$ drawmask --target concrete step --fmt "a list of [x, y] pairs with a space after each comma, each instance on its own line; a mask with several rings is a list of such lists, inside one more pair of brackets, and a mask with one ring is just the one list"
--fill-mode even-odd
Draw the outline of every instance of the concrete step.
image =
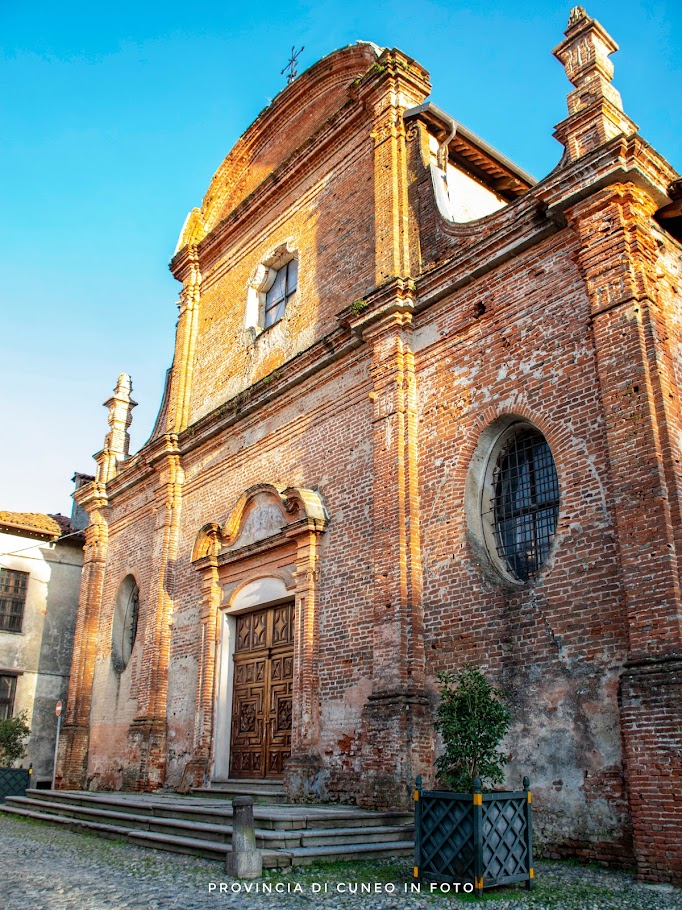
[[414, 856], [414, 843], [406, 841], [396, 841], [371, 844], [351, 844], [341, 848], [337, 846], [295, 848], [288, 851], [292, 865], [308, 865], [319, 862], [346, 861], [377, 859], [390, 859], [396, 856]]
[[[336, 846], [326, 846], [292, 847], [285, 850], [262, 850], [264, 868], [284, 868], [291, 865], [309, 865], [316, 862], [326, 862], [359, 859], [391, 858], [397, 855], [412, 855], [414, 851], [414, 843], [404, 841]], [[128, 836], [129, 842], [153, 848], [198, 855], [224, 862], [226, 850], [221, 845], [186, 837], [173, 837], [145, 831], [132, 831]]]
[[185, 819], [160, 817], [113, 811], [97, 806], [89, 807], [21, 797], [14, 797], [7, 800], [6, 805], [13, 808], [27, 809], [70, 818], [87, 823], [103, 823], [110, 826], [115, 826], [127, 831], [133, 829], [147, 830], [173, 834], [183, 834], [189, 832], [195, 837], [231, 845], [232, 825], [209, 824]]
[[[116, 825], [101, 824], [91, 821], [75, 820], [66, 816], [54, 815], [45, 812], [3, 805], [0, 809], [0, 814], [14, 815], [64, 826], [70, 830], [88, 832], [112, 839], [124, 838], [130, 843], [146, 847], [190, 854], [224, 862], [226, 854], [230, 848], [228, 844], [201, 839], [168, 835], [157, 832], [148, 832], [134, 829], [128, 831]], [[291, 865], [291, 859], [286, 853], [270, 850], [262, 850], [264, 868], [282, 868]]]
[[182, 817], [191, 820], [217, 824], [231, 824], [232, 818], [231, 805], [227, 804], [223, 807], [204, 806], [200, 800], [196, 805], [191, 801], [184, 803], [181, 798], [176, 802], [165, 797], [156, 800], [143, 796], [137, 797], [133, 794], [120, 795], [114, 792], [93, 794], [77, 791], [26, 790], [26, 798], [49, 802], [52, 804], [66, 806], [97, 807], [126, 814], [162, 817]]
[[[223, 864], [229, 848], [223, 845], [189, 837], [163, 835], [159, 833], [135, 830], [128, 833], [128, 839], [130, 843], [150, 848], [201, 856], [208, 859], [218, 860]], [[284, 868], [292, 864], [290, 856], [283, 851], [262, 850], [263, 868]]]
[[79, 821], [66, 816], [56, 815], [33, 809], [28, 809], [9, 806], [3, 803], [0, 807], [0, 815], [4, 814], [30, 818], [55, 824], [62, 825], [70, 830], [87, 831], [112, 839], [120, 839], [126, 837], [126, 831], [119, 826], [92, 822]]
[[[414, 825], [399, 826], [377, 826], [358, 828], [309, 829], [301, 832], [301, 847], [337, 847], [341, 845], [376, 844], [414, 841]], [[286, 832], [290, 835], [297, 832]]]

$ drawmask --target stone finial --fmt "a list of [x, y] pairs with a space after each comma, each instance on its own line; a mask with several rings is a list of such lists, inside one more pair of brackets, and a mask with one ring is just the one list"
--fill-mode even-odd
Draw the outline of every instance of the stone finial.
[[116, 475], [118, 462], [122, 461], [129, 456], [129, 438], [128, 429], [132, 421], [132, 409], [138, 404], [131, 399], [132, 383], [129, 374], [121, 373], [119, 377], [113, 395], [103, 405], [108, 408], [108, 421], [110, 430], [105, 437], [103, 450], [95, 456], [98, 465], [97, 476], [97, 482], [106, 482]]
[[569, 16], [569, 20], [568, 24], [569, 28], [573, 26], [583, 18], [587, 18], [587, 14], [584, 8], [580, 6], [576, 6], [571, 9]]
[[564, 41], [555, 48], [553, 53], [562, 64], [570, 81], [574, 87], [567, 98], [569, 117], [556, 127], [555, 137], [566, 147], [570, 160], [576, 160], [618, 135], [630, 136], [637, 132], [637, 126], [624, 114], [620, 94], [611, 83], [615, 68], [608, 57], [618, 49], [618, 45], [598, 22], [590, 17], [582, 7], [576, 6], [571, 11]]

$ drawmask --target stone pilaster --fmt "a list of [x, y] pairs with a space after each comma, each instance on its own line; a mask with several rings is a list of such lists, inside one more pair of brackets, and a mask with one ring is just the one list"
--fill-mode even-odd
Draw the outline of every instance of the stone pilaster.
[[85, 530], [84, 560], [67, 701], [59, 748], [57, 780], [60, 788], [79, 789], [87, 787], [87, 773], [90, 714], [95, 661], [108, 543], [108, 503], [105, 485], [95, 482], [82, 487], [74, 493], [74, 498], [88, 513], [89, 523]]
[[374, 455], [374, 590], [373, 691], [363, 712], [365, 747], [362, 804], [380, 807], [407, 807], [415, 776], [424, 772], [431, 757], [431, 744], [429, 708], [424, 689], [425, 665], [424, 656], [418, 495], [416, 381], [411, 343], [412, 319], [409, 301], [396, 308], [362, 333], [373, 351]]
[[174, 358], [172, 371], [167, 431], [178, 435], [190, 422], [190, 400], [194, 352], [197, 337], [202, 278], [197, 247], [190, 243], [183, 252], [174, 274], [183, 284], [178, 305], [179, 311]]
[[630, 633], [630, 655], [635, 661], [650, 655], [677, 651], [682, 646], [681, 597], [678, 554], [679, 542], [680, 491], [673, 463], [668, 393], [674, 389], [665, 380], [663, 340], [654, 328], [658, 318], [654, 273], [656, 245], [647, 222], [656, 206], [644, 192], [631, 185], [617, 185], [603, 189], [566, 213], [580, 240], [580, 263], [588, 291], [615, 498], [614, 509], [618, 526], [623, 578]]
[[295, 654], [294, 659], [295, 673], [292, 706], [292, 732], [291, 755], [286, 764], [285, 783], [289, 797], [298, 800], [320, 798], [318, 782], [322, 761], [318, 750], [319, 732], [319, 686], [318, 663], [319, 659], [318, 560], [318, 533], [313, 533], [297, 534], [295, 617]]
[[211, 751], [214, 732], [213, 728], [216, 673], [216, 656], [218, 641], [218, 628], [220, 607], [223, 597], [223, 592], [219, 582], [218, 561], [217, 557], [220, 549], [220, 528], [217, 524], [214, 531], [209, 535], [211, 539], [209, 552], [205, 559], [201, 579], [202, 592], [201, 597], [202, 606], [200, 640], [200, 668], [197, 684], [193, 756], [183, 771], [183, 781], [181, 789], [188, 789], [192, 786], [200, 786], [208, 783], [211, 764]]
[[413, 60], [396, 49], [384, 51], [377, 62], [363, 79], [356, 90], [359, 97], [372, 112], [373, 124], [371, 134], [374, 145], [375, 285], [380, 286], [395, 276], [408, 276], [413, 272], [412, 259], [418, 256], [418, 251], [411, 249], [409, 208], [406, 134], [403, 118], [404, 111], [423, 102], [430, 92], [429, 74]]
[[145, 638], [138, 697], [137, 715], [129, 730], [129, 738], [133, 753], [139, 755], [139, 767], [135, 780], [128, 783], [136, 789], [152, 790], [164, 783], [167, 754], [166, 741], [167, 728], [166, 719], [168, 692], [168, 673], [170, 654], [174, 587], [173, 568], [177, 555], [184, 474], [175, 435], [163, 437], [163, 445], [151, 459], [158, 474], [156, 501], [157, 524], [153, 551], [159, 553], [156, 574], [156, 608], [151, 614], [144, 632]]
[[666, 328], [664, 301], [657, 300], [656, 277], [657, 245], [649, 224], [656, 205], [644, 191], [630, 184], [609, 186], [568, 210], [568, 220], [580, 239], [579, 259], [589, 298], [610, 466], [621, 569], [621, 580], [629, 639], [629, 656], [621, 682], [621, 719], [629, 798], [633, 823], [634, 847], [640, 877], [682, 881], [682, 807], [678, 798], [682, 781], [682, 702], [680, 692], [682, 657], [682, 594], [680, 582], [681, 486], [678, 445], [679, 413], [678, 396]]

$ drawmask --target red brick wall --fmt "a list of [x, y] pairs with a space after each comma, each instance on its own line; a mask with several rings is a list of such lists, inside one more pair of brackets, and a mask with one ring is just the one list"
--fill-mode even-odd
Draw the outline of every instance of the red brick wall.
[[[216, 266], [208, 268], [203, 277], [201, 309], [195, 355], [189, 423], [193, 422], [280, 367], [291, 358], [337, 328], [335, 314], [354, 299], [363, 296], [374, 284], [374, 227], [371, 147], [354, 133], [335, 154], [324, 172], [310, 174], [293, 196], [280, 198], [250, 222], [247, 237], [242, 236]], [[283, 319], [253, 341], [244, 323], [248, 279], [271, 250], [288, 240], [299, 255], [299, 289]]]
[[[513, 787], [528, 773], [537, 796], [535, 810], [538, 828], [545, 841], [558, 843], [568, 834], [567, 817], [587, 819], [575, 840], [603, 851], [598, 841], [613, 841], [615, 853], [628, 843], [627, 808], [623, 792], [617, 697], [618, 670], [627, 652], [608, 466], [589, 312], [582, 281], [574, 263], [576, 237], [565, 231], [440, 304], [424, 318], [423, 337], [439, 339], [418, 351], [423, 574], [426, 653], [431, 681], [438, 670], [454, 670], [468, 660], [483, 664], [509, 695], [515, 722], [507, 746], [512, 756], [506, 777]], [[484, 429], [503, 415], [515, 415], [533, 422], [548, 439], [557, 467], [561, 496], [559, 519], [550, 561], [536, 582], [519, 591], [504, 585], [472, 547], [466, 512], [466, 485], [472, 457]]]
[[[335, 131], [335, 143], [295, 166], [315, 143], [293, 153], [286, 170], [273, 170], [248, 198], [249, 182], [235, 183], [239, 205], [220, 202], [224, 222], [175, 264], [183, 276], [190, 260], [202, 274], [183, 313], [175, 367], [176, 419], [107, 485], [109, 537], [92, 695], [89, 773], [91, 786], [179, 786], [190, 761], [207, 761], [199, 747], [197, 688], [203, 672], [201, 633], [210, 585], [190, 560], [197, 534], [208, 522], [223, 524], [245, 490], [259, 483], [316, 490], [330, 514], [314, 572], [317, 597], [316, 733], [308, 793], [375, 806], [404, 803], [416, 772], [430, 776], [436, 743], [431, 724], [436, 672], [479, 662], [506, 693], [513, 713], [507, 782], [515, 788], [527, 773], [535, 794], [536, 827], [548, 853], [627, 863], [636, 857], [641, 876], [680, 878], [673, 852], [679, 845], [679, 658], [680, 463], [682, 440], [677, 407], [680, 379], [679, 248], [652, 224], [653, 196], [612, 176], [642, 163], [647, 149], [625, 138], [600, 149], [591, 164], [568, 164], [504, 210], [469, 225], [449, 225], [437, 211], [420, 141], [404, 136], [395, 97], [414, 103], [425, 92], [426, 74], [391, 52], [348, 96], [347, 121], [321, 125]], [[551, 556], [536, 580], [521, 587], [503, 581], [472, 529], [479, 507], [471, 467], [492, 429], [515, 417], [531, 422], [546, 436], [555, 459], [562, 499]], [[268, 251], [289, 238], [300, 256], [300, 289], [284, 320], [253, 342], [244, 331], [245, 283]], [[119, 584], [130, 571], [140, 583], [142, 623], [131, 665], [119, 679], [110, 666], [111, 612]], [[272, 133], [271, 165], [292, 152], [290, 140]], [[309, 129], [328, 116], [327, 100], [311, 100]], [[646, 837], [658, 825], [666, 838]]]
[[[264, 480], [279, 486], [304, 486], [319, 490], [331, 517], [329, 531], [323, 536], [320, 572], [320, 651], [321, 753], [330, 752], [330, 766], [347, 764], [348, 756], [339, 752], [337, 740], [355, 736], [364, 693], [371, 681], [368, 597], [370, 593], [367, 556], [371, 542], [371, 461], [368, 380], [365, 367], [360, 359], [317, 379], [257, 414], [223, 439], [192, 453], [186, 462], [186, 480], [180, 549], [175, 582], [175, 609], [170, 679], [169, 718], [170, 738], [174, 748], [168, 783], [177, 783], [191, 746], [197, 666], [199, 657], [200, 576], [189, 560], [198, 529], [210, 521], [225, 521], [244, 490]], [[346, 768], [349, 775], [357, 775], [358, 766]]]
[[674, 657], [651, 665], [644, 661], [629, 665], [622, 676], [622, 721], [628, 771], [627, 782], [637, 853], [637, 875], [643, 879], [682, 881], [682, 761], [680, 755], [680, 731], [682, 727], [682, 659]]

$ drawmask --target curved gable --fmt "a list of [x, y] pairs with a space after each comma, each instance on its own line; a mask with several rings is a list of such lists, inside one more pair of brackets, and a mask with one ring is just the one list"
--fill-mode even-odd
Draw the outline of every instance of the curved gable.
[[349, 85], [364, 74], [377, 58], [381, 50], [368, 42], [360, 42], [331, 53], [310, 68], [282, 91], [245, 132], [223, 162], [213, 178], [200, 209], [192, 210], [185, 221], [178, 245], [179, 250], [189, 242], [198, 243], [270, 174], [347, 102]]

